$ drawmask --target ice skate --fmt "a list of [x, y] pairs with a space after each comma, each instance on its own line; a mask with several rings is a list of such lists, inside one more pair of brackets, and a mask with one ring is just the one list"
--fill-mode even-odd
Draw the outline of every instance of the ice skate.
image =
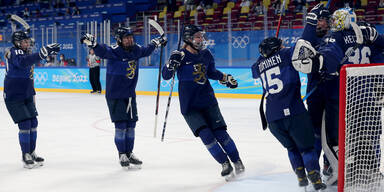
[[130, 152], [132, 153], [129, 153], [127, 154], [130, 165], [130, 167], [128, 168], [135, 169], [141, 169], [142, 161], [137, 158], [134, 154], [135, 153]]
[[221, 175], [226, 179], [224, 180], [229, 181], [233, 180], [234, 176], [235, 176], [233, 172], [233, 167], [232, 167], [230, 162], [228, 160], [222, 164], [222, 170]]
[[24, 168], [31, 169], [33, 169], [35, 167], [35, 163], [31, 155], [32, 154], [26, 153], [22, 155], [24, 156], [23, 157], [22, 160], [24, 164]]
[[297, 168], [296, 168], [295, 172], [297, 176], [299, 184], [299, 187], [304, 187], [308, 186], [308, 181], [306, 173], [304, 167], [299, 167]]
[[44, 160], [44, 158], [37, 156], [35, 152], [32, 152], [31, 155], [33, 160], [36, 164], [38, 166], [43, 166]]
[[130, 163], [128, 158], [126, 154], [122, 153], [119, 154], [119, 159], [120, 165], [124, 168], [128, 168], [128, 167]]
[[245, 168], [240, 158], [239, 160], [234, 163], [235, 171], [236, 175], [240, 175], [244, 173], [245, 169]]
[[316, 191], [326, 189], [327, 186], [322, 181], [319, 171], [314, 170], [308, 173], [308, 177], [311, 182], [313, 186]]

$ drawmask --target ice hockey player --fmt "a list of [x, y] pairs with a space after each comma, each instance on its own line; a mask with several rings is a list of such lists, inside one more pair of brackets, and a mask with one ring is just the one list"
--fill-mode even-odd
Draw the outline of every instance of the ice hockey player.
[[17, 31], [12, 34], [12, 39], [13, 47], [4, 54], [7, 61], [6, 69], [6, 73], [4, 81], [4, 98], [7, 109], [13, 120], [19, 126], [19, 141], [22, 153], [22, 159], [25, 168], [31, 169], [43, 165], [44, 159], [36, 154], [35, 150], [36, 146], [38, 121], [36, 117], [38, 115], [35, 104], [34, 73], [34, 68], [35, 64], [51, 55], [56, 54], [60, 51], [60, 45], [56, 43], [45, 46], [40, 49], [39, 53], [32, 53], [32, 49], [31, 38], [27, 32], [23, 31]]
[[184, 44], [182, 49], [173, 51], [166, 66], [162, 68], [162, 77], [166, 80], [170, 79], [176, 72], [179, 82], [178, 88], [181, 112], [188, 125], [195, 136], [200, 138], [210, 153], [216, 161], [222, 165], [221, 177], [222, 176], [229, 180], [234, 177], [233, 168], [229, 160], [230, 159], [234, 164], [236, 176], [244, 172], [244, 166], [239, 156], [239, 153], [234, 142], [227, 132], [227, 126], [221, 113], [212, 87], [208, 79], [219, 80], [220, 83], [230, 88], [235, 88], [239, 85], [232, 75], [221, 72], [215, 68], [215, 64], [213, 56], [209, 50], [204, 48], [204, 43], [205, 39], [204, 32], [199, 26], [191, 25], [186, 25], [183, 31], [183, 38]]
[[114, 140], [118, 151], [120, 166], [129, 168], [130, 163], [134, 167], [141, 168], [142, 161], [137, 158], [132, 152], [134, 147], [136, 121], [138, 121], [137, 107], [135, 90], [138, 80], [139, 64], [138, 59], [149, 56], [155, 49], [161, 45], [166, 45], [167, 41], [165, 35], [151, 40], [151, 43], [145, 47], [136, 44], [131, 29], [126, 27], [120, 27], [115, 30], [115, 37], [117, 44], [110, 47], [104, 44], [98, 44], [92, 34], [84, 34], [80, 41], [93, 49], [96, 55], [103, 59], [107, 59], [106, 94], [106, 99], [111, 119], [115, 126], [115, 135]]
[[[326, 130], [327, 140], [331, 146], [338, 146], [338, 116], [339, 112], [338, 107], [338, 98], [328, 96], [328, 86], [334, 84], [338, 83], [337, 78], [328, 79], [326, 83], [319, 72], [314, 72], [307, 75], [308, 81], [306, 95], [311, 94], [307, 99], [307, 108], [314, 126], [315, 136], [315, 149], [319, 158], [322, 150], [321, 137], [321, 131], [323, 120], [323, 114], [325, 113], [324, 125]], [[319, 3], [309, 13], [306, 18], [307, 23], [301, 38], [310, 42], [315, 49], [319, 47], [322, 42], [323, 37], [327, 34], [330, 28], [330, 14], [329, 10], [325, 8], [323, 4]], [[332, 169], [325, 154], [322, 159], [324, 159], [323, 174], [329, 176], [332, 171]]]
[[[252, 67], [252, 72], [253, 78], [261, 78], [266, 100], [266, 117], [270, 131], [276, 138], [287, 150], [291, 165], [294, 171], [297, 175], [300, 187], [304, 187], [308, 185], [307, 177], [311, 182], [315, 190], [325, 189], [326, 185], [322, 181], [320, 173], [320, 169], [317, 155], [314, 148], [314, 129], [309, 115], [301, 98], [300, 89], [301, 85], [298, 71], [292, 66], [292, 55], [295, 49], [283, 47], [281, 40], [275, 37], [270, 37], [263, 40], [259, 46], [260, 56], [257, 61]], [[316, 71], [319, 69], [312, 69]]]

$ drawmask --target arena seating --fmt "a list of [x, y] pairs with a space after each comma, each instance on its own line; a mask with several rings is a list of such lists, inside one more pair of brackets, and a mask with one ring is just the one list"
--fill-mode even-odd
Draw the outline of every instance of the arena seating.
[[[241, 30], [260, 30], [264, 29], [264, 20], [266, 16], [268, 29], [276, 29], [278, 20], [280, 4], [275, 0], [250, 0], [249, 3], [244, 5], [242, 0], [216, 0], [211, 7], [204, 9], [196, 9], [196, 5], [192, 10], [188, 10], [186, 5], [183, 5], [183, 0], [177, 0], [175, 11], [170, 11], [165, 3], [161, 4], [154, 0], [138, 0], [132, 1], [104, 0], [70, 0], [69, 5], [61, 4], [50, 5], [45, 1], [38, 3], [33, 3], [20, 5], [4, 6], [0, 7], [0, 26], [7, 26], [6, 16], [9, 14], [17, 14], [21, 16], [27, 7], [31, 15], [26, 20], [31, 24], [43, 25], [62, 24], [69, 24], [78, 22], [97, 21], [101, 21], [105, 19], [110, 19], [112, 23], [121, 23], [125, 22], [127, 17], [130, 17], [131, 26], [135, 26], [133, 31], [137, 34], [141, 34], [144, 28], [143, 15], [157, 18], [160, 24], [163, 25], [166, 18], [168, 31], [175, 31], [178, 20], [188, 23], [196, 23], [203, 26], [208, 31], [226, 31], [228, 28], [228, 17], [231, 16], [231, 28], [236, 31]], [[308, 1], [303, 10], [298, 10], [294, 0], [287, 0], [282, 24], [280, 28], [302, 28], [305, 23], [304, 16], [320, 1]], [[361, 2], [355, 11], [359, 20], [363, 20], [375, 24], [384, 24], [384, 8], [378, 8], [379, 0], [357, 0]], [[73, 15], [66, 12], [68, 8], [72, 11], [75, 7], [80, 11], [79, 15]], [[267, 8], [263, 12], [263, 5]]]

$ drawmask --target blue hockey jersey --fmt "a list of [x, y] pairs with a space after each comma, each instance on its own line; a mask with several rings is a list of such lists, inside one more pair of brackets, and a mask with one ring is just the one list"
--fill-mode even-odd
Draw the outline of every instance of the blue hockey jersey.
[[[338, 83], [338, 79], [336, 78], [327, 81], [329, 82], [327, 83], [323, 83], [319, 84], [321, 77], [319, 72], [312, 72], [314, 73], [307, 74], [308, 81], [307, 86], [307, 93], [315, 89], [316, 85], [317, 86], [316, 91], [318, 93], [312, 94], [312, 96], [316, 95], [320, 96], [320, 94], [324, 96], [323, 94], [328, 95], [329, 93], [328, 83], [330, 83], [331, 84]], [[308, 24], [306, 24], [302, 35], [301, 38], [311, 43], [312, 46], [317, 50], [322, 43], [323, 42], [323, 38], [318, 37], [316, 34], [316, 26]]]
[[6, 54], [7, 63], [6, 68], [6, 74], [4, 80], [4, 99], [7, 101], [18, 101], [23, 100], [32, 96], [36, 94], [34, 87], [34, 64], [39, 62], [41, 59], [38, 53], [30, 54], [25, 53], [23, 50], [13, 47]]
[[146, 47], [142, 47], [136, 44], [134, 46], [130, 52], [124, 50], [124, 49], [117, 45], [110, 47], [103, 44], [98, 44], [94, 47], [95, 55], [96, 55], [103, 59], [108, 59], [106, 77], [106, 98], [111, 99], [116, 99], [127, 98], [136, 96], [135, 90], [137, 83], [138, 79], [139, 67], [138, 61], [140, 58], [148, 56], [154, 51], [155, 47], [153, 44], [150, 44]]
[[306, 111], [305, 107], [301, 98], [300, 88], [301, 86], [299, 74], [294, 68], [291, 61], [293, 52], [293, 48], [282, 48], [281, 50], [267, 58], [260, 56], [257, 61], [252, 67], [252, 72], [253, 78], [261, 78], [263, 86], [264, 92], [266, 92], [266, 116], [267, 122], [272, 122], [292, 115], [296, 115]]
[[[179, 97], [181, 112], [182, 114], [186, 114], [193, 110], [198, 110], [206, 108], [218, 104], [212, 87], [208, 79], [219, 80], [223, 79], [223, 73], [216, 69], [214, 59], [210, 51], [206, 49], [202, 50], [197, 54], [193, 54], [185, 49], [181, 49], [185, 54], [184, 58], [181, 62], [181, 64], [177, 70], [177, 77], [179, 81], [178, 89], [179, 93]], [[169, 71], [165, 65], [162, 70], [162, 77], [166, 80], [172, 78], [173, 71]]]
[[303, 31], [301, 38], [307, 41], [309, 41], [314, 48], [318, 47], [322, 42], [322, 38], [318, 37], [316, 34], [316, 26], [308, 24], [306, 24]]
[[[378, 40], [373, 44], [365, 44], [358, 47], [346, 60], [343, 64], [341, 62], [343, 58], [356, 44], [356, 36], [353, 29], [335, 32], [331, 32], [329, 36], [327, 36], [323, 39], [324, 41], [320, 46], [318, 50], [324, 57], [324, 65], [326, 73], [332, 73], [339, 72], [341, 66], [345, 64], [360, 64], [375, 63], [379, 63], [383, 62], [382, 49], [378, 49], [378, 43], [382, 41], [382, 37], [379, 36]], [[328, 92], [330, 97], [337, 99], [339, 95], [339, 86], [338, 79], [337, 77], [334, 83], [328, 83], [329, 87], [327, 87]]]

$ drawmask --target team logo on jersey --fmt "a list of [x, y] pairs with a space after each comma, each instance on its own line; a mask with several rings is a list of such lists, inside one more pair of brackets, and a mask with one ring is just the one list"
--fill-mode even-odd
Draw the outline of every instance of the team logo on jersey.
[[133, 79], [135, 76], [135, 71], [137, 66], [136, 61], [137, 60], [130, 60], [132, 61], [128, 61], [128, 66], [126, 70], [127, 70], [127, 74], [126, 75], [128, 79]]
[[206, 66], [200, 63], [201, 64], [197, 64], [193, 65], [194, 70], [193, 75], [195, 75], [194, 82], [198, 83], [196, 84], [201, 84], [201, 85], [205, 84], [206, 80], [207, 82], [206, 73]]
[[35, 65], [32, 65], [30, 70], [30, 74], [29, 78], [32, 80], [34, 80], [34, 69]]

